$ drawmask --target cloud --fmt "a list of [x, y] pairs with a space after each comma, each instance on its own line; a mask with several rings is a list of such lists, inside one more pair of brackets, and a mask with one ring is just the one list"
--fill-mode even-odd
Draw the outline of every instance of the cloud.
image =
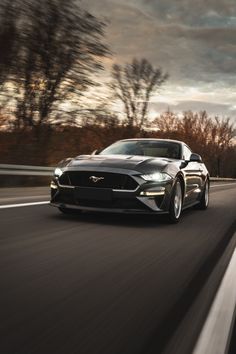
[[236, 106], [228, 105], [230, 104], [218, 103], [213, 103], [202, 101], [197, 101], [185, 100], [187, 101], [182, 101], [174, 105], [170, 103], [169, 105], [167, 102], [160, 102], [153, 104], [153, 102], [150, 106], [150, 110], [153, 112], [157, 111], [156, 112], [160, 113], [164, 111], [171, 110], [177, 113], [182, 113], [182, 112], [190, 110], [195, 111], [207, 111], [210, 115], [214, 116], [218, 116], [220, 111], [220, 115], [226, 117], [232, 117], [232, 113], [235, 117], [236, 115]]
[[[236, 80], [236, 12], [235, 0], [223, 0], [219, 1], [213, 0], [177, 0], [83, 0], [82, 5], [95, 15], [105, 19], [108, 23], [107, 32], [107, 40], [114, 54], [113, 61], [121, 63], [129, 62], [134, 57], [144, 57], [151, 61], [153, 65], [160, 66], [170, 74], [170, 84], [173, 103], [176, 100], [173, 87], [195, 87], [205, 93], [205, 101], [210, 103], [208, 108], [214, 111], [211, 93], [219, 89], [225, 92], [223, 99], [230, 99]], [[225, 114], [228, 110], [222, 102], [216, 101], [215, 106], [219, 113]], [[193, 104], [192, 96], [187, 89], [181, 98]], [[200, 101], [193, 106], [202, 107]], [[112, 60], [107, 67], [111, 68]]]
[[226, 26], [230, 24], [229, 22], [236, 16], [235, 0], [223, 0], [219, 1], [215, 0], [207, 0], [209, 1], [201, 0], [196, 1], [194, 0], [146, 0], [132, 0], [128, 3], [136, 4], [143, 12], [155, 17], [158, 21], [162, 21], [166, 23], [183, 23], [190, 26], [194, 26], [198, 25], [207, 27], [216, 26], [219, 24]]

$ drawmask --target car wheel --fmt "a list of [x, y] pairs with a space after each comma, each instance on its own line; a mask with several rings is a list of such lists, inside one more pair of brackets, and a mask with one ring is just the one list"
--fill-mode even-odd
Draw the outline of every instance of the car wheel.
[[175, 183], [171, 197], [169, 212], [169, 221], [172, 223], [176, 223], [179, 221], [181, 214], [182, 210], [182, 206], [183, 196], [181, 184], [180, 179], [178, 178]]
[[61, 207], [58, 208], [61, 213], [69, 215], [75, 214], [74, 215], [81, 213], [81, 211], [79, 210], [72, 209]]
[[203, 210], [207, 209], [207, 208], [209, 204], [209, 194], [210, 184], [208, 179], [205, 184], [203, 192], [199, 203], [198, 206], [199, 209]]

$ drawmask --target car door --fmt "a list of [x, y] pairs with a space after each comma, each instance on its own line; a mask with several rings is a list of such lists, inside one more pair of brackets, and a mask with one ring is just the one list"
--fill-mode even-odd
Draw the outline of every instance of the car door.
[[196, 201], [199, 196], [200, 191], [201, 193], [202, 179], [202, 172], [203, 172], [202, 168], [201, 163], [194, 161], [190, 161], [190, 159], [192, 152], [188, 146], [184, 144], [183, 147], [183, 159], [185, 162], [185, 166], [183, 170], [185, 177], [186, 182], [185, 201], [186, 204], [190, 204]]

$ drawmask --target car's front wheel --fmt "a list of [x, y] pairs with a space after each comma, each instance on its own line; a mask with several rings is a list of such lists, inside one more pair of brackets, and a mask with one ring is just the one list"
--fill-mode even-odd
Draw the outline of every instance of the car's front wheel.
[[182, 209], [183, 194], [181, 184], [180, 179], [178, 178], [175, 183], [171, 197], [170, 203], [169, 214], [169, 221], [172, 223], [177, 223], [179, 220], [181, 215]]
[[205, 184], [204, 188], [200, 201], [198, 205], [199, 209], [203, 210], [207, 209], [207, 208], [209, 204], [209, 196], [210, 184], [208, 179]]

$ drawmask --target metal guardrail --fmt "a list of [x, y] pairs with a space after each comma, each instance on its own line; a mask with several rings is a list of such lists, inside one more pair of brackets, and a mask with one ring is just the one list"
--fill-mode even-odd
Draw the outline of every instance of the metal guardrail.
[[[12, 175], [18, 176], [16, 175], [37, 176], [52, 176], [55, 167], [32, 166], [26, 165], [22, 165], [4, 164], [0, 164], [0, 175]], [[221, 182], [228, 181], [236, 182], [236, 179], [230, 178], [226, 178], [212, 177], [209, 179], [213, 182]]]
[[20, 165], [4, 164], [0, 164], [0, 175], [7, 175], [16, 176], [20, 175], [31, 176], [52, 176], [55, 167], [48, 167], [36, 166]]

